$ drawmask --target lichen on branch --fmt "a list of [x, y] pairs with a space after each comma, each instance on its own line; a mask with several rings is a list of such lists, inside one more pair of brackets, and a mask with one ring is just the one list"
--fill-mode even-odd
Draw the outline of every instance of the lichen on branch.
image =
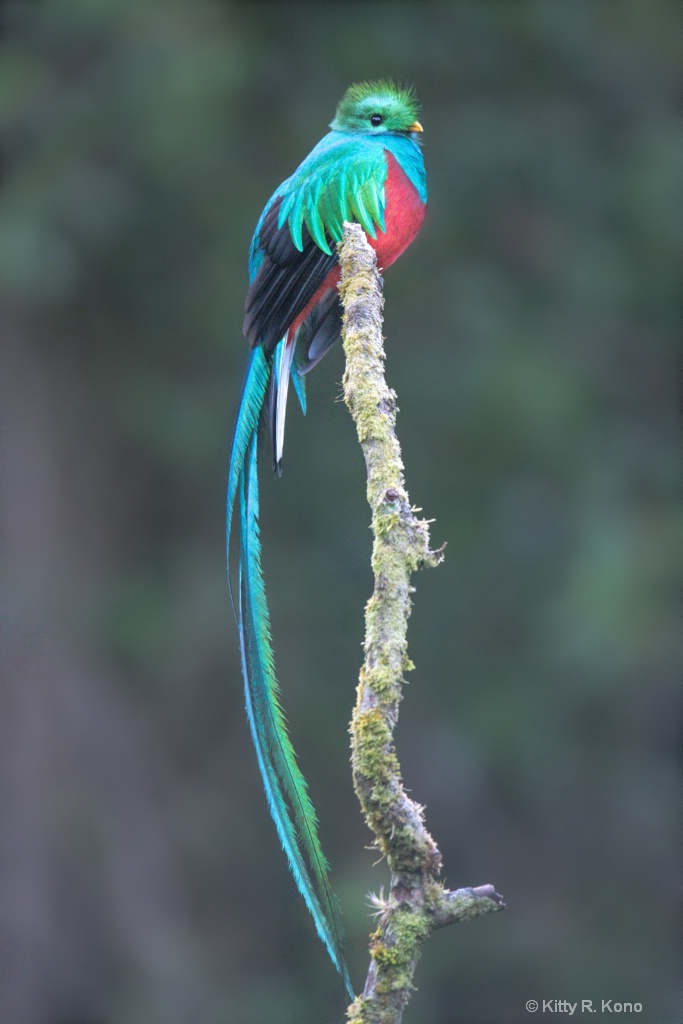
[[348, 1019], [353, 1024], [399, 1024], [410, 994], [415, 967], [425, 938], [436, 928], [504, 908], [503, 900], [491, 885], [448, 891], [440, 881], [441, 855], [424, 822], [423, 808], [405, 794], [393, 739], [405, 673], [413, 667], [407, 652], [407, 626], [411, 608], [411, 575], [419, 568], [438, 565], [443, 559], [443, 548], [430, 550], [428, 522], [416, 517], [405, 487], [400, 447], [395, 433], [396, 395], [385, 383], [382, 329], [382, 289], [374, 252], [359, 225], [346, 223], [339, 253], [341, 272], [340, 291], [344, 312], [342, 335], [345, 354], [344, 397], [355, 423], [367, 467], [367, 493], [372, 515], [374, 592], [366, 607], [364, 657], [351, 726], [353, 781], [367, 823], [392, 873], [388, 899], [375, 898], [380, 921], [370, 937], [371, 961], [363, 993], [349, 1006]]

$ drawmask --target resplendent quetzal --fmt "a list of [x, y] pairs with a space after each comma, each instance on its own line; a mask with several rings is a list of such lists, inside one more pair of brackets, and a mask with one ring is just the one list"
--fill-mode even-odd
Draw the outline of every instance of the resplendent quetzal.
[[266, 424], [271, 439], [274, 469], [281, 472], [286, 406], [290, 378], [305, 413], [305, 374], [319, 361], [341, 334], [341, 309], [338, 291], [339, 269], [336, 246], [341, 240], [344, 220], [359, 222], [376, 252], [379, 269], [387, 268], [413, 240], [424, 218], [426, 198], [425, 170], [417, 133], [422, 132], [415, 92], [384, 81], [352, 85], [341, 100], [330, 130], [265, 205], [251, 244], [244, 330], [250, 349], [232, 444], [227, 500], [227, 538], [228, 550], [236, 501], [239, 507], [238, 620], [248, 720], [270, 810], [299, 890], [351, 998], [353, 994], [342, 950], [342, 932], [337, 902], [328, 878], [328, 865], [319, 842], [316, 817], [286, 729], [275, 673], [269, 619], [261, 566], [257, 456], [259, 425]]

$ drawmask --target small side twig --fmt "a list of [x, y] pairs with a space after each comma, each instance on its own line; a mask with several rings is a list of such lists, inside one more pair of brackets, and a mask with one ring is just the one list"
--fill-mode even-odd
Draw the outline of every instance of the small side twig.
[[505, 902], [491, 885], [448, 891], [440, 880], [442, 857], [424, 822], [423, 809], [405, 794], [393, 740], [405, 671], [413, 668], [407, 654], [407, 625], [410, 612], [411, 574], [422, 566], [436, 566], [444, 559], [443, 549], [430, 550], [428, 523], [414, 515], [404, 483], [401, 453], [395, 432], [396, 398], [383, 377], [382, 293], [375, 255], [359, 225], [346, 223], [339, 251], [341, 270], [340, 290], [344, 313], [342, 334], [346, 361], [344, 396], [355, 423], [367, 466], [367, 494], [372, 513], [374, 592], [366, 608], [365, 660], [361, 671], [351, 729], [354, 785], [366, 820], [391, 871], [389, 898], [375, 898], [379, 920], [370, 942], [371, 961], [363, 993], [349, 1006], [348, 1019], [353, 1024], [399, 1024], [412, 987], [412, 980], [422, 944], [433, 929], [502, 909]]

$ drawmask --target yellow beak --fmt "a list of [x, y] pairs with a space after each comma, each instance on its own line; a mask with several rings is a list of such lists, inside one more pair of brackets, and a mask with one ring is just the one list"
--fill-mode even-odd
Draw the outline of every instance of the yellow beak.
[[408, 131], [415, 132], [423, 132], [423, 128], [419, 121], [416, 120], [409, 126]]

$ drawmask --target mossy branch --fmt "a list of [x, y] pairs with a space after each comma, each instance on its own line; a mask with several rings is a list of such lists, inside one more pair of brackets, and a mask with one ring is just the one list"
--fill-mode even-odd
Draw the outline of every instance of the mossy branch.
[[374, 253], [359, 225], [346, 223], [339, 251], [341, 270], [340, 292], [344, 310], [342, 335], [346, 360], [343, 395], [354, 420], [367, 465], [367, 494], [372, 513], [374, 592], [366, 608], [365, 660], [361, 671], [351, 729], [354, 785], [366, 820], [391, 871], [389, 898], [376, 898], [379, 922], [370, 939], [371, 961], [363, 993], [350, 1006], [347, 1017], [352, 1024], [400, 1024], [412, 987], [412, 979], [423, 942], [434, 928], [502, 909], [504, 902], [491, 885], [448, 891], [440, 881], [441, 855], [424, 822], [423, 809], [405, 794], [393, 741], [405, 672], [413, 668], [407, 654], [407, 625], [411, 607], [411, 574], [422, 566], [436, 566], [444, 559], [443, 549], [430, 550], [428, 522], [415, 516], [404, 484], [402, 456], [395, 432], [396, 396], [383, 379], [382, 290]]

